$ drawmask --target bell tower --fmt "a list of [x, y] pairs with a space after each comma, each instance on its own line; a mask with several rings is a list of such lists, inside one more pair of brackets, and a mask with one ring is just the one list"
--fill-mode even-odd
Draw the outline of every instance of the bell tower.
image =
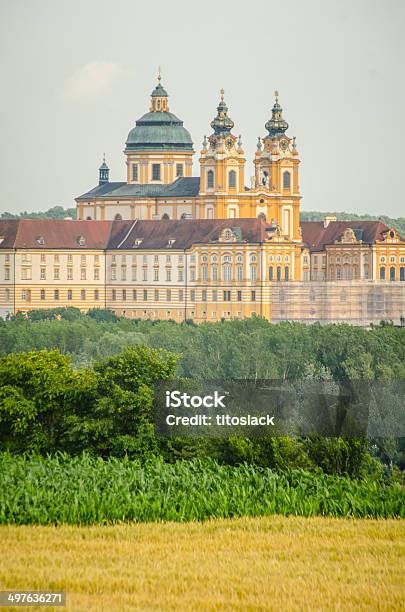
[[224, 90], [220, 89], [221, 98], [217, 110], [217, 114], [211, 123], [213, 132], [208, 139], [204, 136], [200, 160], [200, 195], [204, 196], [204, 208], [202, 216], [206, 218], [235, 218], [239, 216], [239, 195], [244, 192], [244, 184], [245, 158], [240, 135], [238, 139], [232, 132], [235, 123], [228, 115], [228, 108], [224, 99]]
[[296, 140], [286, 135], [288, 124], [283, 117], [281, 107], [279, 103], [279, 95], [276, 90], [271, 119], [266, 122], [265, 127], [268, 134], [262, 138], [259, 137], [254, 161], [255, 169], [255, 175], [252, 181], [252, 190], [263, 192], [269, 195], [272, 214], [282, 230], [283, 235], [295, 241], [300, 241], [299, 224], [299, 210], [301, 197], [299, 191], [299, 180], [298, 169], [300, 161], [296, 147]]

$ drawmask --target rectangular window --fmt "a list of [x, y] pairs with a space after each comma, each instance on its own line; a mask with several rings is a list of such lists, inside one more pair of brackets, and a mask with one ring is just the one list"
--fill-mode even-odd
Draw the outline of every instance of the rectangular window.
[[242, 265], [238, 265], [237, 268], [237, 279], [239, 282], [243, 281], [243, 269]]
[[167, 289], [166, 294], [166, 298], [169, 303], [171, 300], [171, 290], [169, 289]]
[[127, 294], [126, 289], [123, 289], [122, 292], [122, 300], [125, 301], [126, 301]]
[[159, 302], [159, 290], [156, 289], [154, 293], [156, 303], [158, 300]]
[[25, 280], [31, 280], [31, 268], [22, 268], [22, 279]]
[[72, 264], [73, 262], [73, 258], [72, 254], [68, 254], [67, 259], [68, 264]]
[[81, 300], [83, 300], [83, 302], [86, 298], [86, 292], [85, 290], [81, 290]]
[[114, 288], [112, 291], [112, 300], [115, 301], [116, 299], [116, 291]]
[[40, 298], [41, 300], [45, 300], [46, 298], [46, 294], [44, 289], [41, 289], [40, 292]]
[[121, 267], [121, 279], [125, 281], [126, 279], [126, 266], [124, 265], [122, 266]]
[[184, 292], [181, 288], [179, 291], [179, 300], [181, 303], [184, 299]]
[[256, 291], [251, 291], [251, 301], [256, 301]]
[[143, 293], [143, 300], [146, 301], [147, 301], [148, 297], [148, 293], [147, 290], [144, 290]]
[[243, 291], [239, 290], [237, 292], [237, 301], [240, 302], [242, 301], [242, 292]]
[[190, 272], [190, 276], [191, 276], [190, 280], [193, 281], [197, 280], [196, 279], [196, 272], [194, 268], [192, 268]]
[[255, 265], [251, 265], [251, 281], [256, 281], [257, 279], [257, 266]]
[[138, 164], [133, 164], [132, 167], [132, 180], [136, 182], [137, 181], [139, 180], [138, 175], [139, 177], [138, 168]]
[[137, 279], [137, 270], [136, 266], [132, 266], [132, 281], [136, 281]]
[[23, 253], [22, 257], [22, 261], [25, 262], [31, 262], [31, 254], [27, 253]]
[[46, 256], [45, 254], [41, 254], [40, 259], [41, 263], [45, 263], [46, 261]]
[[137, 291], [135, 288], [133, 291], [133, 301], [136, 301], [137, 299]]
[[183, 282], [184, 280], [184, 271], [182, 270], [178, 270], [178, 280], [179, 282]]
[[73, 296], [73, 293], [71, 289], [68, 289], [67, 294], [67, 298], [68, 300], [72, 300]]
[[207, 281], [208, 275], [208, 268], [207, 264], [203, 264], [202, 267], [202, 279], [203, 281]]
[[182, 177], [183, 175], [183, 165], [181, 164], [176, 164], [176, 177]]
[[67, 280], [73, 280], [73, 268], [69, 267], [67, 269]]
[[9, 268], [5, 268], [5, 280], [10, 280], [10, 270]]
[[60, 278], [60, 269], [58, 268], [54, 268], [54, 280], [59, 280]]
[[54, 300], [59, 300], [59, 291], [60, 290], [56, 289], [54, 291]]
[[171, 262], [171, 255], [166, 255], [166, 263], [170, 264]]
[[218, 268], [215, 264], [212, 269], [212, 278], [213, 282], [217, 282], [218, 280]]
[[147, 281], [148, 277], [147, 279], [148, 275], [148, 272], [146, 268], [144, 268], [143, 271], [143, 281]]
[[94, 258], [94, 265], [99, 265], [100, 261], [100, 259], [99, 255], [95, 255]]
[[159, 271], [158, 269], [154, 269], [154, 281], [158, 281], [159, 279]]
[[205, 302], [207, 301], [207, 290], [203, 289], [202, 292], [202, 301]]
[[81, 280], [86, 280], [86, 268], [81, 268]]
[[99, 280], [99, 272], [100, 272], [99, 268], [94, 268], [94, 280]]
[[40, 279], [42, 280], [46, 280], [46, 268], [43, 268], [43, 266], [40, 270]]
[[212, 301], [217, 301], [218, 299], [218, 293], [216, 289], [212, 291]]
[[168, 269], [166, 271], [166, 280], [167, 282], [171, 282], [171, 271], [172, 270]]
[[97, 301], [99, 300], [99, 291], [100, 290], [96, 289], [94, 291], [94, 300]]
[[195, 291], [193, 288], [190, 292], [190, 298], [192, 302], [195, 302]]
[[116, 268], [114, 267], [112, 268], [111, 269], [111, 280], [116, 280]]
[[86, 265], [86, 255], [81, 255], [81, 265]]
[[160, 164], [152, 164], [152, 180], [155, 181], [160, 181], [161, 179], [161, 168]]
[[223, 300], [226, 301], [231, 301], [231, 292], [230, 290], [226, 290], [224, 291], [223, 292]]

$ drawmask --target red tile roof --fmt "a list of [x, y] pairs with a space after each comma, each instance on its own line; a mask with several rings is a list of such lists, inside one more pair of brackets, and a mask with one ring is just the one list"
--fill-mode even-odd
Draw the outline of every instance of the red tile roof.
[[[19, 221], [19, 224], [14, 246], [17, 248], [27, 248], [32, 249], [36, 248], [49, 249], [102, 249], [107, 246], [111, 225], [111, 221], [90, 221], [68, 220], [34, 220], [24, 219]], [[85, 240], [82, 245], [80, 242], [81, 238]]]
[[109, 244], [109, 248], [132, 248], [136, 239], [142, 239], [142, 248], [153, 249], [166, 248], [169, 240], [176, 240], [172, 247], [184, 249], [198, 243], [208, 243], [218, 240], [222, 231], [227, 228], [235, 230], [242, 241], [257, 243], [267, 240], [266, 229], [270, 227], [268, 223], [260, 219], [254, 218], [250, 219], [224, 219], [202, 220], [160, 220], [114, 221]]
[[[363, 243], [371, 244], [384, 239], [384, 233], [389, 229], [382, 221], [331, 221], [325, 229], [324, 224], [321, 220], [320, 222], [301, 222], [303, 242], [307, 244], [310, 249], [315, 251], [322, 250], [326, 244], [332, 244], [337, 240], [339, 240], [346, 229], [350, 228], [357, 232]], [[405, 241], [401, 236], [400, 241]]]

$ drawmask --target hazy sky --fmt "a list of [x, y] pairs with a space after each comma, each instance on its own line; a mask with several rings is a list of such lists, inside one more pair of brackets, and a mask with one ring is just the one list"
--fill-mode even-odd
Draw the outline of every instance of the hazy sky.
[[63, 0], [0, 0], [0, 72], [1, 76], [0, 117], [0, 211], [45, 210], [53, 205], [74, 206], [74, 198], [97, 184], [103, 150], [111, 169], [110, 180], [125, 180], [124, 142], [136, 119], [148, 111], [158, 65], [162, 67], [163, 83], [169, 94], [170, 109], [181, 118], [194, 139], [196, 153], [193, 174], [199, 174], [198, 155], [204, 134], [210, 134], [209, 124], [215, 114], [221, 86], [225, 88], [225, 98], [235, 125], [234, 134], [241, 135], [248, 163], [245, 184], [249, 185], [257, 137], [265, 135], [264, 125], [271, 113], [274, 89], [278, 89], [290, 136], [295, 135], [302, 162], [300, 183], [304, 210], [332, 210], [405, 216], [405, 200], [403, 195], [405, 103], [404, 0], [256, 0], [252, 2], [211, 1]]

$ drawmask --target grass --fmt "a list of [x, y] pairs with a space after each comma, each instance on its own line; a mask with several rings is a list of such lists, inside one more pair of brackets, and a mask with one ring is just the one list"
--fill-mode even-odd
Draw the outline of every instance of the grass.
[[384, 485], [369, 481], [356, 481], [346, 478], [310, 473], [298, 470], [282, 473], [246, 465], [235, 467], [221, 466], [213, 461], [195, 461], [166, 464], [158, 459], [143, 464], [128, 460], [92, 458], [88, 455], [72, 458], [66, 455], [45, 458], [37, 457], [15, 457], [3, 453], [0, 457], [0, 524], [75, 524], [80, 525], [103, 524], [132, 521], [187, 521], [248, 516], [285, 515], [351, 517], [405, 517], [405, 489], [398, 484]]
[[201, 523], [157, 523], [88, 527], [0, 526], [0, 589], [36, 589], [67, 590], [68, 610], [79, 611], [182, 610], [235, 610], [239, 611], [280, 610], [404, 610], [405, 601], [405, 522], [400, 520], [370, 520], [288, 517], [275, 516], [262, 518], [220, 519]]

